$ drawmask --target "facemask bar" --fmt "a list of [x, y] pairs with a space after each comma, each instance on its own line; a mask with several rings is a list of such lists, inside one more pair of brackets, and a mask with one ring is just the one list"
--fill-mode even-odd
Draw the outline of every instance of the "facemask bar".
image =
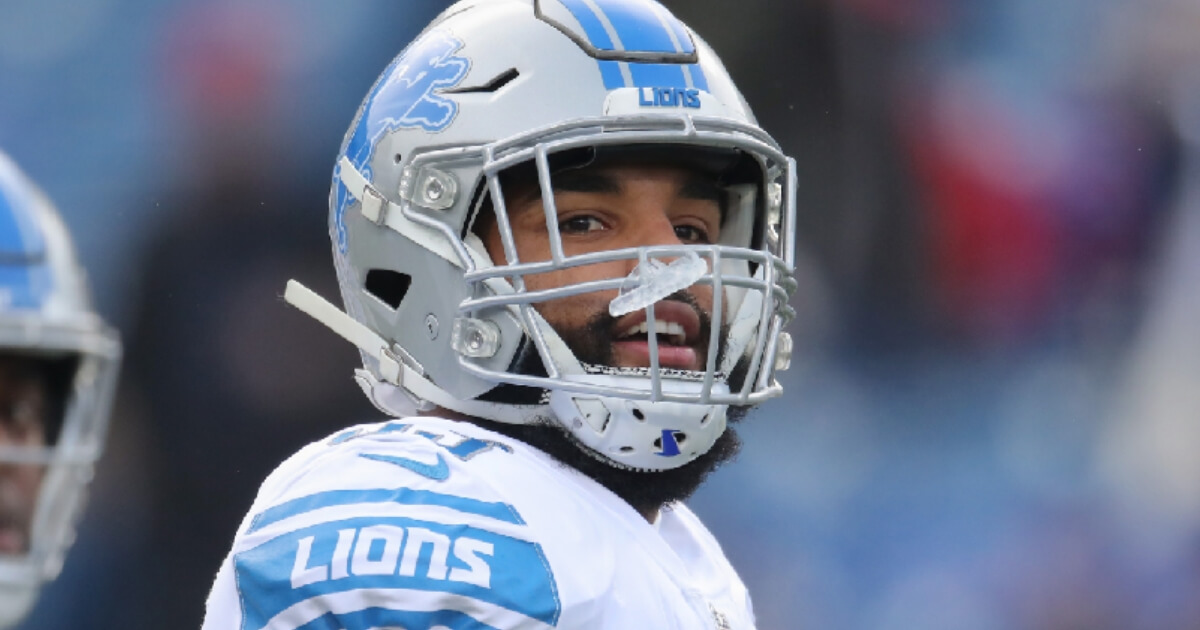
[[[720, 342], [721, 322], [727, 319], [724, 313], [725, 287], [735, 287], [759, 292], [764, 298], [756, 329], [778, 331], [792, 318], [793, 310], [786, 304], [791, 291], [779, 281], [781, 261], [765, 253], [718, 245], [680, 245], [629, 248], [597, 252], [565, 258], [559, 269], [634, 258], [644, 262], [651, 257], [678, 257], [693, 251], [709, 262], [710, 269], [718, 268], [726, 258], [757, 262], [762, 278], [729, 276], [711, 271], [699, 279], [695, 284], [713, 286], [713, 310], [702, 402], [721, 404], [755, 404], [773, 395], [776, 386], [768, 384], [769, 372], [757, 380], [748, 380], [736, 396], [710, 394], [714, 375], [718, 372], [716, 362]], [[467, 281], [484, 283], [495, 289], [499, 278], [512, 277], [514, 288], [496, 294], [464, 301], [460, 308], [460, 315], [470, 317], [481, 311], [498, 307], [516, 307], [525, 321], [537, 321], [540, 325], [528, 327], [532, 340], [545, 357], [554, 355], [542, 328], [548, 326], [532, 307], [536, 303], [587, 293], [617, 289], [625, 281], [623, 277], [589, 281], [567, 286], [537, 291], [523, 291], [523, 276], [548, 270], [544, 262], [503, 266], [479, 271]], [[621, 390], [621, 394], [635, 399], [697, 402], [691, 397], [661, 393], [659, 381], [661, 371], [657, 363], [656, 342], [650, 344], [653, 393], [631, 389]], [[463, 368], [482, 377], [493, 379], [503, 378], [504, 382], [535, 387], [545, 387], [547, 379], [485, 370], [469, 362], [462, 362]], [[563, 375], [552, 361], [546, 365], [549, 378], [555, 380], [555, 388], [594, 394], [612, 393], [612, 389], [598, 389], [579, 383], [561, 381]], [[747, 375], [755, 375], [760, 365], [766, 338], [757, 334], [758, 340]], [[648, 334], [656, 336], [654, 306], [646, 307]], [[770, 395], [761, 395], [755, 391], [770, 390]], [[777, 309], [768, 308], [770, 303], [777, 304]]]
[[[44, 324], [34, 327], [22, 327], [23, 318], [0, 318], [0, 351], [78, 355], [79, 361], [67, 390], [61, 427], [55, 443], [44, 447], [0, 447], [0, 463], [7, 465], [42, 465], [46, 467], [31, 520], [30, 550], [22, 556], [0, 556], [0, 589], [18, 585], [35, 585], [54, 578], [60, 570], [67, 547], [73, 538], [76, 522], [81, 513], [86, 484], [92, 476], [92, 468], [102, 453], [118, 374], [121, 349], [115, 333], [95, 322], [75, 326]], [[36, 331], [36, 340], [30, 337], [30, 331]]]
[[[778, 394], [782, 389], [772, 382], [773, 369], [762, 369], [764, 358], [773, 362], [777, 348], [776, 336], [794, 313], [786, 303], [796, 284], [791, 279], [795, 243], [790, 229], [784, 229], [775, 244], [778, 254], [770, 253], [771, 244], [764, 235], [761, 251], [713, 244], [612, 250], [568, 257], [561, 250], [548, 156], [555, 152], [578, 147], [629, 144], [678, 144], [741, 149], [768, 163], [788, 181], [787, 190], [794, 190], [794, 163], [769, 143], [769, 136], [754, 128], [718, 119], [693, 119], [689, 117], [643, 116], [613, 120], [568, 122], [545, 131], [482, 147], [483, 168], [502, 238], [502, 246], [509, 264], [493, 267], [478, 265], [455, 234], [454, 243], [468, 283], [487, 285], [495, 295], [466, 300], [459, 309], [460, 316], [471, 317], [489, 308], [509, 307], [520, 320], [543, 358], [550, 379], [484, 369], [460, 355], [459, 364], [466, 371], [484, 379], [533, 387], [548, 387], [581, 393], [619, 395], [633, 399], [724, 404], [755, 404]], [[625, 278], [615, 278], [536, 292], [526, 291], [523, 275], [634, 257], [643, 262], [650, 256], [682, 255], [690, 251], [701, 253], [715, 270], [728, 260], [739, 260], [758, 268], [760, 277], [738, 276], [710, 272], [697, 283], [714, 286], [714, 317], [724, 319], [725, 287], [737, 287], [762, 294], [761, 312], [754, 329], [755, 347], [742, 391], [725, 395], [712, 393], [722, 325], [712, 325], [701, 397], [662, 392], [653, 306], [646, 308], [651, 350], [650, 390], [602, 387], [563, 380], [551, 347], [562, 340], [547, 338], [546, 331], [552, 330], [531, 305], [537, 302], [594, 291], [616, 289]], [[502, 170], [532, 159], [537, 169], [550, 235], [551, 259], [524, 264], [518, 260], [499, 179]], [[431, 152], [414, 158], [410, 168], [417, 171], [425, 165], [460, 161], [465, 157], [462, 149]], [[786, 194], [767, 213], [777, 213], [783, 226], [794, 224], [795, 204], [793, 195]], [[412, 220], [446, 231], [445, 226], [405, 208], [405, 214]], [[769, 181], [763, 183], [763, 194], [769, 194]]]
[[[699, 282], [757, 290], [762, 293], [761, 313], [746, 336], [757, 339], [755, 367], [759, 374], [747, 373], [747, 386], [739, 394], [705, 396], [714, 403], [755, 404], [780, 393], [781, 389], [772, 379], [777, 342], [760, 338], [767, 330], [779, 331], [795, 314], [786, 301], [797, 285], [791, 277], [794, 257], [794, 238], [790, 230], [796, 213], [794, 196], [795, 162], [781, 153], [768, 135], [756, 127], [724, 119], [657, 114], [575, 120], [485, 145], [447, 148], [414, 155], [401, 176], [399, 204], [385, 199], [344, 157], [340, 162], [340, 180], [360, 199], [362, 215], [377, 224], [397, 231], [423, 244], [428, 250], [464, 270], [464, 279], [492, 296], [465, 300], [460, 306], [455, 328], [482, 309], [502, 305], [521, 321], [545, 361], [551, 344], [565, 349], [560, 338], [529, 304], [536, 300], [523, 292], [522, 275], [555, 268], [555, 260], [494, 267], [485, 252], [467, 246], [457, 231], [464, 226], [444, 222], [437, 211], [449, 207], [424, 194], [430, 181], [451, 182], [454, 169], [483, 174], [494, 204], [498, 204], [497, 224], [511, 235], [497, 175], [515, 164], [533, 160], [540, 162], [541, 181], [546, 182], [547, 155], [557, 151], [586, 146], [669, 144], [738, 149], [756, 158], [766, 173], [762, 193], [779, 200], [768, 207], [768, 224], [778, 223], [784, 227], [774, 240], [764, 239], [762, 250], [722, 246], [683, 246], [679, 249], [710, 248], [710, 264], [739, 259], [755, 265], [763, 277], [710, 275]], [[533, 377], [481, 368], [460, 352], [457, 361], [463, 370], [488, 381], [605, 395], [616, 393], [631, 399], [650, 400], [655, 393], [646, 390], [602, 388], [564, 380]], [[297, 290], [294, 303], [361, 346], [353, 327], [334, 313], [325, 318], [326, 304]], [[561, 265], [588, 264], [608, 258], [642, 256], [635, 250], [592, 253], [589, 258], [559, 256]], [[662, 394], [661, 400], [696, 402], [696, 397]], [[517, 259], [510, 235], [504, 246], [508, 260]], [[432, 396], [441, 391], [421, 385], [419, 379], [412, 384]], [[786, 177], [788, 193], [776, 182]], [[705, 378], [708, 390], [714, 381]], [[593, 284], [583, 290], [597, 290]]]
[[[434, 150], [414, 155], [404, 170], [399, 187], [402, 201], [399, 205], [404, 223], [418, 225], [424, 231], [440, 233], [439, 245], [430, 249], [470, 273], [478, 267], [476, 260], [455, 230], [443, 222], [416, 210], [418, 192], [427, 177], [421, 175], [462, 166], [482, 164], [483, 175], [488, 178], [488, 188], [494, 201], [500, 192], [495, 176], [512, 166], [535, 159], [538, 153], [549, 154], [573, 148], [641, 144], [661, 144], [738, 149], [766, 160], [786, 178], [788, 192], [795, 190], [795, 161], [782, 153], [768, 134], [758, 128], [726, 119], [664, 114], [623, 116], [568, 121], [485, 145]], [[790, 277], [794, 265], [794, 236], [789, 229], [783, 231], [779, 254]], [[794, 194], [785, 194], [780, 201], [781, 218], [788, 227], [794, 224], [796, 210]], [[376, 200], [374, 209], [369, 211], [364, 207], [363, 212], [378, 223], [392, 223], [380, 215], [379, 205], [390, 206], [386, 200]], [[352, 184], [344, 171], [341, 178], [356, 192], [364, 186]]]

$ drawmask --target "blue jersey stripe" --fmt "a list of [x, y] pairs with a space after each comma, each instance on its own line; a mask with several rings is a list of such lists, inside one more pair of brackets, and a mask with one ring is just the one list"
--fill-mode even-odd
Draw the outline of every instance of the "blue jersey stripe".
[[[540, 545], [467, 525], [448, 525], [400, 517], [359, 517], [320, 523], [283, 534], [234, 555], [232, 561], [243, 618], [241, 630], [260, 629], [279, 614], [305, 602], [327, 612], [332, 601], [346, 594], [340, 614], [317, 617], [322, 622], [304, 628], [357, 628], [354, 621], [346, 625], [323, 625], [355, 618], [356, 611], [387, 608], [404, 611], [404, 600], [386, 595], [390, 591], [414, 590], [436, 597], [443, 593], [479, 600], [555, 626], [563, 609], [554, 575]], [[354, 593], [373, 593], [373, 601], [364, 600]], [[401, 627], [428, 628], [427, 624], [415, 623]], [[470, 619], [461, 616], [451, 620], [463, 624]]]
[[443, 627], [453, 630], [499, 630], [490, 625], [482, 623], [466, 614], [456, 611], [418, 612], [373, 608], [354, 613], [336, 616], [328, 614], [300, 627], [296, 630], [324, 630], [333, 629], [356, 630], [367, 630], [386, 627], [419, 628]]
[[323, 492], [291, 500], [268, 509], [255, 516], [247, 533], [251, 533], [278, 521], [322, 508], [363, 503], [394, 503], [408, 505], [424, 505], [444, 507], [458, 511], [519, 525], [526, 524], [513, 507], [505, 503], [486, 502], [459, 496], [406, 488], [394, 489], [340, 490]]
[[368, 630], [380, 628], [424, 628], [443, 627], [452, 630], [500, 630], [459, 611], [447, 610], [432, 612], [403, 611], [383, 608], [370, 608], [365, 610], [335, 616], [331, 612], [296, 629], [299, 630], [324, 630], [333, 629], [356, 630]]

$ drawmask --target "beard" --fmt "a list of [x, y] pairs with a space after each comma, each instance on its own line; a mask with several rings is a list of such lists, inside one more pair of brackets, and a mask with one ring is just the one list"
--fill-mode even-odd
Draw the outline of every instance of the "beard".
[[[621, 498], [641, 514], [650, 514], [670, 503], [682, 501], [690, 497], [713, 471], [736, 458], [741, 443], [734, 426], [748, 414], [751, 406], [730, 406], [727, 411], [727, 426], [710, 449], [688, 463], [677, 468], [664, 470], [641, 470], [628, 468], [583, 445], [555, 419], [547, 417], [534, 424], [521, 425], [474, 419], [475, 424], [525, 443], [549, 455], [561, 464], [581, 472]], [[602, 311], [593, 316], [585, 325], [572, 329], [556, 331], [581, 362], [597, 366], [612, 366], [613, 344], [617, 319]], [[691, 294], [681, 291], [664, 299], [689, 304], [700, 317], [699, 339], [708, 340], [713, 322]], [[545, 370], [536, 352], [522, 352], [513, 370], [522, 373], [545, 375]], [[728, 381], [732, 390], [738, 389], [745, 378], [749, 363], [743, 357], [733, 369]], [[727, 327], [723, 327], [721, 339], [727, 338]], [[723, 358], [718, 354], [717, 365]]]

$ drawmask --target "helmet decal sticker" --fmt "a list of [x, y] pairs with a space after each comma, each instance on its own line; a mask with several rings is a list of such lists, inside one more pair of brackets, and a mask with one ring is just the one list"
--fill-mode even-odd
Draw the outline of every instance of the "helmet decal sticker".
[[[458, 112], [458, 103], [439, 94], [440, 90], [456, 87], [465, 78], [471, 64], [467, 58], [453, 55], [464, 45], [462, 41], [445, 31], [433, 30], [409, 46], [385, 71], [372, 89], [357, 119], [353, 133], [347, 140], [344, 153], [367, 178], [372, 178], [370, 162], [377, 144], [384, 135], [399, 128], [419, 128], [431, 133], [443, 130], [452, 123]], [[336, 225], [339, 251], [346, 252], [346, 238], [343, 217], [350, 200], [347, 191], [338, 183]], [[339, 181], [335, 171], [335, 182]]]
[[662, 450], [654, 455], [665, 457], [674, 457], [681, 453], [676, 436], [677, 431], [670, 429], [664, 429], [662, 432]]
[[356, 130], [348, 145], [346, 153], [357, 166], [363, 167], [373, 146], [385, 132], [401, 127], [419, 127], [431, 132], [440, 131], [452, 122], [459, 108], [454, 101], [434, 93], [440, 89], [451, 88], [459, 84], [467, 73], [471, 63], [465, 58], [452, 55], [464, 45], [462, 41], [443, 31], [435, 31], [429, 33], [398, 57], [376, 85], [369, 101], [369, 108], [363, 112]]

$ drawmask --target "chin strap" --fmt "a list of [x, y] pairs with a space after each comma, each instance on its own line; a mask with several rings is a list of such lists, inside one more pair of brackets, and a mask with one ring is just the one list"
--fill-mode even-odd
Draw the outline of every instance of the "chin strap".
[[[437, 406], [482, 418], [513, 424], [525, 424], [548, 407], [544, 405], [522, 406], [456, 398], [430, 381], [391, 350], [389, 343], [378, 334], [297, 281], [289, 279], [284, 294], [285, 301], [312, 317], [377, 360], [379, 367], [379, 379], [366, 370], [358, 370], [355, 377], [371, 401], [385, 413], [406, 415], [410, 404], [413, 411], [427, 411]], [[392, 387], [400, 388], [410, 401], [403, 401], [391, 391]]]

